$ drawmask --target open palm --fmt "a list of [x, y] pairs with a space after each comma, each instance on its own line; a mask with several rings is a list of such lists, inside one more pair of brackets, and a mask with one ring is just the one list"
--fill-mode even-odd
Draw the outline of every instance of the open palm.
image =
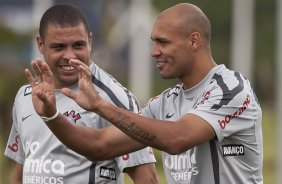
[[49, 117], [55, 114], [56, 112], [56, 106], [55, 91], [54, 87], [53, 76], [47, 64], [39, 59], [35, 59], [37, 60], [32, 61], [31, 65], [35, 72], [35, 77], [32, 76], [31, 72], [27, 69], [25, 69], [25, 74], [32, 88], [32, 100], [35, 110], [36, 111], [38, 115], [43, 116]]
[[92, 79], [92, 75], [90, 71], [88, 66], [84, 63], [80, 61], [75, 59], [70, 59], [70, 64], [72, 65], [77, 69], [78, 73], [79, 80], [78, 85], [79, 89], [80, 89], [78, 93], [76, 93], [67, 88], [62, 88], [62, 93], [71, 98], [80, 106], [86, 110], [91, 111], [95, 111], [96, 108], [101, 100], [100, 96], [98, 94], [95, 89], [93, 85]]

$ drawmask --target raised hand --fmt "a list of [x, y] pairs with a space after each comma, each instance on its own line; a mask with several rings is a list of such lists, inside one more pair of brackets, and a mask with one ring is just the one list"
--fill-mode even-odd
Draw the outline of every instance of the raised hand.
[[98, 94], [93, 85], [92, 79], [92, 75], [90, 71], [88, 66], [84, 63], [76, 59], [72, 59], [68, 62], [75, 67], [78, 72], [79, 81], [78, 82], [79, 91], [80, 92], [76, 93], [67, 88], [62, 88], [62, 93], [72, 99], [80, 106], [86, 110], [96, 112], [98, 107], [100, 106], [98, 105], [104, 101], [101, 98]]
[[34, 69], [35, 73], [35, 78], [34, 78], [29, 70], [30, 69], [25, 69], [25, 74], [32, 88], [32, 100], [35, 110], [36, 111], [38, 115], [43, 116], [49, 117], [53, 116], [56, 112], [56, 102], [54, 85], [52, 72], [51, 71], [48, 65], [40, 59], [35, 59], [35, 60], [31, 62], [32, 68]]

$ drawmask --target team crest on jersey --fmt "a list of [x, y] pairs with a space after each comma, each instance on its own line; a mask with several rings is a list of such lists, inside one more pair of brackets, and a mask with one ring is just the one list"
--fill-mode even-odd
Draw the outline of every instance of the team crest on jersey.
[[100, 176], [101, 178], [105, 178], [111, 180], [116, 180], [116, 174], [115, 170], [111, 168], [101, 167], [100, 170]]
[[75, 113], [74, 109], [73, 111], [72, 109], [69, 113], [68, 111], [63, 114], [63, 115], [73, 122], [76, 123], [77, 120], [81, 119], [81, 117], [79, 113]]
[[25, 88], [24, 92], [24, 96], [26, 96], [32, 93], [32, 88], [33, 87], [29, 86]]

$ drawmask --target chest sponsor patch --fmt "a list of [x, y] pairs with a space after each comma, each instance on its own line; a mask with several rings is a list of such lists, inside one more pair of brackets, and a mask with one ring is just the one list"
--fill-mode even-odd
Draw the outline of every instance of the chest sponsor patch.
[[240, 145], [223, 145], [222, 148], [222, 152], [224, 157], [229, 156], [240, 156], [244, 155], [244, 146], [239, 144]]
[[100, 170], [100, 177], [103, 178], [111, 180], [116, 180], [116, 174], [115, 170], [111, 168], [101, 167]]

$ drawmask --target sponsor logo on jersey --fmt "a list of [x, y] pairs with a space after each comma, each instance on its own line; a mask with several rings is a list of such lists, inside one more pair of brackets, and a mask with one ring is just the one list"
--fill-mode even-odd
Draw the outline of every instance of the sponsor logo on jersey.
[[63, 178], [65, 169], [65, 165], [63, 161], [58, 159], [49, 157], [45, 155], [41, 155], [40, 157], [35, 157], [34, 155], [39, 151], [40, 147], [40, 143], [36, 141], [34, 142], [26, 142], [24, 150], [27, 157], [24, 164], [24, 175], [23, 180], [25, 184], [36, 184], [34, 183], [47, 184], [51, 183], [54, 184], [63, 184]]
[[115, 170], [111, 168], [101, 167], [100, 170], [100, 177], [103, 178], [111, 180], [116, 180], [116, 174]]
[[81, 117], [79, 113], [76, 114], [74, 110], [71, 110], [69, 113], [68, 111], [63, 114], [63, 115], [69, 119], [71, 121], [75, 123], [77, 123], [75, 122], [81, 118]]
[[225, 116], [226, 117], [222, 120], [218, 120], [218, 122], [221, 128], [224, 129], [225, 129], [226, 125], [230, 123], [232, 119], [234, 119], [236, 117], [240, 116], [247, 108], [250, 103], [250, 97], [248, 94], [247, 96], [241, 107], [232, 114]]
[[[174, 179], [176, 181], [184, 181], [190, 184], [191, 178], [193, 175], [197, 175], [199, 172], [197, 166], [195, 157], [195, 153], [188, 150], [188, 151], [182, 154], [178, 155], [172, 155], [166, 154], [164, 158], [164, 164], [165, 166], [169, 171], [171, 175]], [[191, 153], [193, 154], [188, 154]]]
[[32, 93], [32, 88], [33, 87], [30, 86], [26, 87], [24, 92], [24, 96], [26, 96]]
[[9, 149], [13, 152], [17, 152], [18, 151], [19, 143], [19, 135], [16, 135], [15, 139], [13, 144], [9, 145], [8, 144], [8, 149]]
[[224, 157], [229, 156], [239, 156], [244, 155], [244, 146], [242, 145], [223, 145], [222, 148], [222, 153]]
[[166, 119], [170, 119], [173, 115], [174, 116], [175, 113], [169, 114], [168, 112], [166, 115]]
[[29, 114], [29, 115], [22, 117], [22, 121], [24, 121], [29, 117], [33, 115], [34, 114]]

